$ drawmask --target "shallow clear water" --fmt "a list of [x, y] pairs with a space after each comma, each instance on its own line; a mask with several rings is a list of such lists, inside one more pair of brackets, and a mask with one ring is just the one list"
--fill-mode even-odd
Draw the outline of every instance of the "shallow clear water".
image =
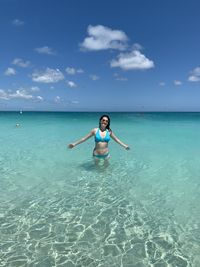
[[[110, 113], [112, 130], [120, 139], [131, 147], [130, 151], [125, 150], [111, 139], [110, 146], [111, 159], [108, 167], [101, 166], [95, 167], [92, 160], [93, 138], [71, 150], [67, 149], [67, 144], [76, 140], [88, 133], [92, 128], [97, 127], [100, 114], [96, 113], [23, 113], [8, 113], [0, 112], [0, 138], [1, 142], [0, 157], [0, 266], [55, 266], [80, 267], [84, 266], [95, 267], [142, 267], [146, 266], [165, 267], [200, 266], [200, 159], [199, 155], [200, 141], [199, 135], [200, 129], [200, 113]], [[16, 127], [16, 123], [20, 123], [20, 127]]]

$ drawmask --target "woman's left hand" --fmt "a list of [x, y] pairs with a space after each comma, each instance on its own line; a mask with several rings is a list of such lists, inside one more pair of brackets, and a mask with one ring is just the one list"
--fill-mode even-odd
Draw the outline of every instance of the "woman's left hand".
[[75, 147], [75, 145], [73, 144], [69, 144], [68, 147], [69, 148], [71, 149]]

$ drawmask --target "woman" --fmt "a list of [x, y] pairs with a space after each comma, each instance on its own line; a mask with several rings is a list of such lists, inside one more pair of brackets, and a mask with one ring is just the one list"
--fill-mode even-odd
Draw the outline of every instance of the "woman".
[[108, 142], [110, 141], [110, 137], [119, 144], [127, 150], [130, 150], [129, 146], [120, 141], [114, 134], [110, 128], [110, 119], [108, 115], [103, 115], [99, 120], [99, 128], [96, 128], [92, 129], [90, 133], [84, 137], [77, 141], [68, 145], [69, 148], [73, 148], [79, 144], [84, 142], [91, 137], [94, 136], [95, 140], [95, 147], [93, 151], [93, 156], [95, 160], [95, 164], [96, 162], [98, 164], [100, 159], [102, 159], [106, 162], [108, 160], [110, 156], [108, 148]]

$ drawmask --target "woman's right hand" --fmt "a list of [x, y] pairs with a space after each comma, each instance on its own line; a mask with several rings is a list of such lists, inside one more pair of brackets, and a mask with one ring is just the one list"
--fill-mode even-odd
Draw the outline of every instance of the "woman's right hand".
[[68, 148], [72, 149], [73, 148], [76, 146], [72, 143], [68, 145]]

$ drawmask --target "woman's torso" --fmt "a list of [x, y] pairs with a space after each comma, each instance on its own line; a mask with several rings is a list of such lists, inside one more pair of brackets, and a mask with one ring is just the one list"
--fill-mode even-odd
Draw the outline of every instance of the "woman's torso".
[[108, 143], [110, 140], [110, 132], [106, 129], [105, 131], [101, 131], [98, 127], [96, 130], [95, 128], [95, 136], [94, 134], [95, 140], [95, 144], [94, 153], [97, 154], [104, 154], [108, 153]]

